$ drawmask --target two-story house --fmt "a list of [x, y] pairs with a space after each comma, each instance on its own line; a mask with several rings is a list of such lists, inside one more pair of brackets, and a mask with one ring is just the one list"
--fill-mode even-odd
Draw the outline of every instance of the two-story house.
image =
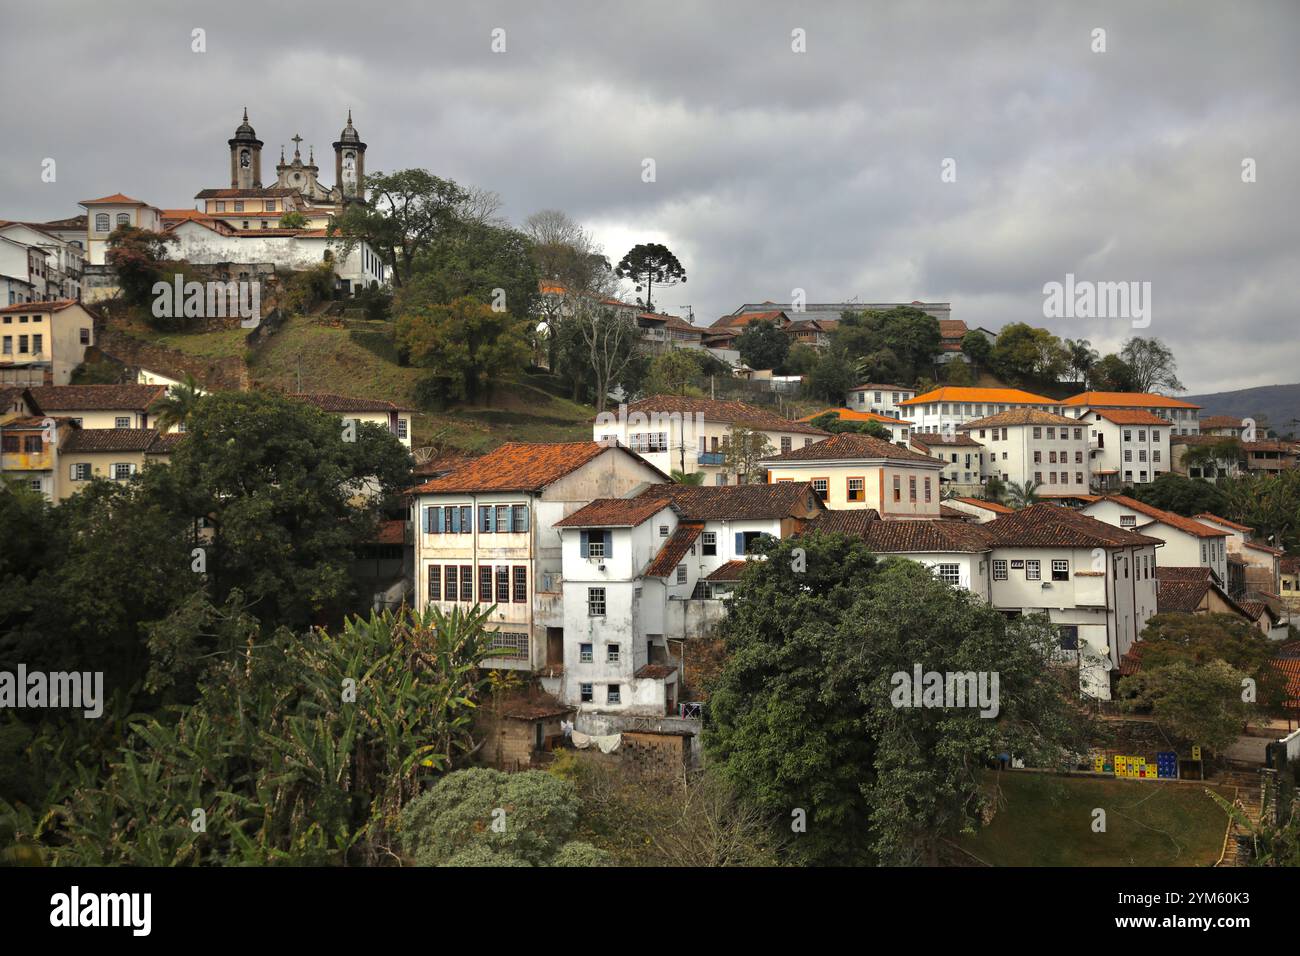
[[1170, 437], [1173, 426], [1171, 422], [1143, 409], [1099, 408], [1082, 407], [1074, 410], [1079, 421], [1087, 424], [1093, 487], [1101, 491], [1117, 490], [1121, 487], [1147, 483], [1172, 469]]
[[944, 467], [940, 477], [943, 490], [948, 493], [966, 495], [981, 492], [985, 478], [987, 447], [967, 432], [950, 432], [944, 433], [914, 433], [910, 440], [910, 447], [919, 453], [933, 457], [944, 462]]
[[658, 394], [596, 416], [592, 437], [597, 441], [626, 447], [666, 474], [676, 469], [687, 474], [705, 472], [705, 483], [718, 485], [737, 484], [737, 476], [727, 466], [727, 452], [733, 427], [741, 427], [763, 437], [774, 451], [785, 451], [811, 444], [826, 437], [827, 433], [803, 422], [788, 420], [771, 411], [739, 402]]
[[510, 443], [410, 490], [417, 530], [414, 545], [416, 607], [495, 606], [492, 615], [493, 646], [505, 652], [492, 660], [492, 667], [533, 670], [563, 663], [562, 548], [557, 522], [597, 498], [624, 497], [646, 485], [668, 482], [667, 476], [625, 448], [592, 442]]
[[11, 305], [0, 308], [0, 384], [45, 385], [68, 385], [75, 368], [83, 362], [86, 349], [94, 343], [94, 320], [91, 314], [76, 301], [64, 299]]
[[1281, 562], [1285, 555], [1284, 551], [1253, 539], [1255, 529], [1205, 511], [1196, 515], [1195, 520], [1211, 527], [1222, 529], [1228, 534], [1226, 544], [1229, 556], [1238, 555], [1244, 563], [1244, 585], [1246, 591], [1261, 592], [1271, 595], [1279, 595], [1281, 582]]
[[103, 384], [99, 385], [60, 385], [33, 387], [30, 391], [41, 411], [47, 414], [70, 419], [79, 427], [85, 429], [146, 429], [152, 427], [155, 418], [152, 408], [166, 394], [167, 388], [161, 385], [122, 384], [118, 385]]
[[1087, 504], [1081, 509], [1084, 514], [1111, 525], [1161, 540], [1163, 544], [1160, 555], [1161, 565], [1182, 567], [1199, 566], [1210, 568], [1222, 584], [1228, 581], [1227, 530], [1155, 507], [1124, 495], [1110, 495]]
[[982, 527], [991, 537], [993, 545], [990, 592], [992, 605], [1008, 614], [1046, 613], [1059, 632], [1061, 652], [1078, 661], [1081, 691], [1092, 697], [1111, 698], [1111, 675], [1157, 608], [1156, 551], [1161, 539], [1119, 528], [1073, 510], [1044, 502], [1006, 515]]
[[408, 449], [412, 447], [411, 420], [411, 409], [402, 407], [386, 400], [348, 397], [327, 393], [293, 393], [288, 397], [314, 406], [329, 413], [338, 414], [343, 421], [376, 424], [388, 430]]
[[830, 509], [873, 509], [884, 518], [940, 518], [940, 476], [945, 462], [883, 440], [855, 433], [840, 433], [820, 442], [765, 459], [759, 465], [768, 471], [768, 482], [809, 482]]
[[882, 416], [895, 419], [905, 418], [902, 403], [915, 397], [916, 392], [915, 388], [891, 384], [865, 383], [849, 390], [844, 403], [848, 408], [858, 412], [870, 412]]

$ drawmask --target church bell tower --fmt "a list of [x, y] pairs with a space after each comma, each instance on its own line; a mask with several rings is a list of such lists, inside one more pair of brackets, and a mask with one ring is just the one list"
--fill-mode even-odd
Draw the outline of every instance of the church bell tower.
[[344, 202], [353, 201], [364, 201], [364, 163], [366, 144], [360, 140], [359, 134], [353, 125], [350, 108], [346, 126], [340, 135], [339, 141], [333, 143], [336, 155], [336, 185], [342, 194]]
[[246, 189], [261, 188], [261, 149], [264, 143], [257, 139], [254, 129], [250, 126], [246, 107], [242, 122], [235, 132], [235, 136], [228, 141], [231, 153], [231, 188]]

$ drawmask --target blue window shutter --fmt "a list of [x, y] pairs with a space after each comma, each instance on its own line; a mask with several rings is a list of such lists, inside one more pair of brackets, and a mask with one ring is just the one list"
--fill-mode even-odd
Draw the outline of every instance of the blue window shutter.
[[742, 532], [737, 532], [735, 535], [735, 553], [742, 556], [745, 552], [744, 543], [744, 536]]
[[426, 507], [424, 510], [424, 517], [423, 530], [426, 534], [432, 532], [432, 517], [433, 507]]
[[461, 506], [461, 532], [467, 534], [473, 534], [473, 510], [472, 506]]
[[452, 507], [448, 509], [450, 513], [450, 529], [452, 533], [459, 533], [460, 529], [460, 512], [458, 508]]
[[613, 530], [604, 530], [602, 534], [604, 542], [605, 559], [610, 559], [614, 556], [612, 547], [613, 541]]
[[589, 532], [583, 529], [580, 533], [580, 555], [583, 559], [589, 557]]
[[520, 506], [523, 520], [522, 524], [523, 524], [522, 530], [526, 533], [529, 529], [529, 507], [526, 503], [525, 505]]
[[491, 509], [486, 506], [479, 506], [479, 515], [480, 531], [488, 534], [491, 530]]

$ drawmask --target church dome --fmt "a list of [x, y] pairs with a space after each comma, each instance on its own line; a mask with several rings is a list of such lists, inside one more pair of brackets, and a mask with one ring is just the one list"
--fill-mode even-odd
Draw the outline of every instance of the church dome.
[[234, 139], [241, 141], [256, 141], [256, 134], [248, 119], [247, 109], [245, 107], [242, 122], [237, 128]]
[[341, 131], [339, 142], [357, 144], [361, 143], [359, 135], [353, 124], [350, 110], [349, 109], [346, 127]]

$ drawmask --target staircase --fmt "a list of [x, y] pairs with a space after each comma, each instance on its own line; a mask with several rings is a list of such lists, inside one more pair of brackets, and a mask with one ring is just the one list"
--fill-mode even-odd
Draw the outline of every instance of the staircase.
[[[1222, 786], [1234, 787], [1237, 791], [1234, 803], [1253, 825], [1258, 825], [1262, 812], [1262, 785], [1258, 771], [1233, 770], [1225, 771], [1218, 782]], [[1220, 860], [1216, 865], [1222, 867], [1244, 867], [1250, 865], [1251, 851], [1251, 832], [1234, 818], [1230, 821], [1225, 837], [1223, 853]]]

